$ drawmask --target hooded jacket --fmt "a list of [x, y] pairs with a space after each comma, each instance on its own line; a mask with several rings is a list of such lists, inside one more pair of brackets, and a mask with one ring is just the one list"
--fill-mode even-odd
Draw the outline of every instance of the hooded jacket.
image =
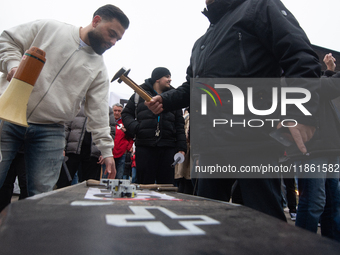
[[[157, 116], [150, 111], [144, 103], [145, 100], [140, 97], [137, 106], [137, 111], [135, 110], [135, 93], [130, 98], [122, 113], [122, 119], [128, 135], [136, 138], [135, 142], [136, 146], [165, 147], [173, 147], [178, 149], [176, 150], [186, 152], [186, 140], [184, 128], [184, 121], [181, 110], [177, 110], [166, 112], [164, 112]], [[140, 86], [152, 96], [158, 95], [157, 94], [152, 85], [149, 78]], [[160, 132], [159, 136], [155, 136], [158, 123]], [[136, 111], [138, 116], [134, 115]]]
[[[258, 78], [262, 77], [279, 78], [283, 72], [286, 77], [293, 78], [305, 77], [316, 78], [320, 76], [321, 68], [317, 55], [312, 49], [309, 40], [295, 18], [279, 0], [217, 0], [208, 6], [203, 13], [207, 16], [211, 23], [205, 34], [197, 40], [193, 47], [189, 66], [187, 70], [187, 81], [181, 86], [176, 89], [162, 94], [164, 110], [171, 110], [188, 106], [190, 102], [190, 78]], [[229, 129], [223, 137], [226, 142], [227, 148], [234, 151], [236, 145], [237, 150], [269, 148], [277, 144], [267, 135], [258, 135], [256, 129], [248, 130]], [[313, 96], [306, 107], [314, 117], [305, 116], [300, 112], [288, 108], [286, 119], [295, 119], [299, 123], [316, 126], [315, 114], [318, 106], [318, 95], [315, 87], [311, 87], [307, 84], [300, 84], [301, 87], [306, 86]], [[271, 105], [271, 86], [262, 91], [269, 96], [261, 98], [265, 103]], [[224, 119], [232, 119], [232, 103], [227, 104], [223, 107], [230, 107], [229, 113]], [[230, 98], [222, 98], [226, 103]], [[236, 138], [237, 142], [230, 142]]]

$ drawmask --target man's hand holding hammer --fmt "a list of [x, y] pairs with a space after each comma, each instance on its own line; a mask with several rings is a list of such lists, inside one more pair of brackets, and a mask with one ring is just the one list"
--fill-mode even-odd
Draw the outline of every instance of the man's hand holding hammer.
[[159, 95], [155, 96], [149, 101], [150, 102], [145, 101], [145, 105], [155, 114], [157, 115], [161, 113], [163, 110], [163, 101], [161, 96]]

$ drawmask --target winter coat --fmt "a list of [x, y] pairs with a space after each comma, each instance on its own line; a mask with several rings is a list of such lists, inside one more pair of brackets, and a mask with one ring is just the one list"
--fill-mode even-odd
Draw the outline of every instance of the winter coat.
[[[66, 154], [70, 153], [79, 154], [81, 153], [81, 148], [83, 141], [85, 135], [86, 129], [87, 118], [84, 113], [84, 104], [82, 104], [79, 112], [76, 117], [72, 121], [65, 123], [65, 135], [66, 141], [65, 152]], [[111, 136], [113, 140], [115, 136], [115, 123], [112, 109], [113, 108], [109, 107], [109, 114], [111, 130]], [[96, 146], [92, 140], [91, 145], [91, 156], [98, 158], [101, 154], [101, 153], [97, 146]]]
[[[136, 146], [165, 147], [170, 147], [177, 148], [177, 150], [186, 152], [187, 149], [186, 144], [186, 139], [184, 129], [184, 121], [181, 110], [177, 110], [168, 112], [164, 112], [159, 115], [154, 114], [145, 106], [143, 98], [139, 97], [137, 108], [137, 112], [135, 109], [135, 93], [130, 98], [122, 113], [122, 117], [124, 125], [127, 130], [127, 134], [136, 138], [135, 142]], [[158, 95], [153, 88], [153, 83], [152, 85], [149, 78], [140, 86], [152, 96]], [[159, 136], [155, 136], [158, 125], [160, 131]]]
[[126, 152], [130, 150], [133, 145], [133, 139], [124, 132], [120, 129], [123, 125], [123, 123], [121, 117], [119, 120], [115, 120], [116, 124], [116, 132], [114, 142], [113, 154], [114, 158], [119, 158], [123, 156]]
[[[243, 78], [262, 77], [279, 78], [283, 74], [291, 78], [305, 77], [318, 78], [322, 72], [318, 57], [311, 47], [309, 40], [295, 18], [279, 0], [221, 0], [209, 5], [209, 11], [205, 10], [205, 14], [211, 22], [210, 26], [204, 35], [196, 41], [193, 48], [189, 66], [187, 70], [187, 82], [176, 89], [162, 94], [164, 110], [171, 110], [188, 106], [190, 102], [190, 78], [223, 78], [230, 77]], [[260, 129], [229, 128], [223, 135], [226, 149], [231, 151], [258, 150], [278, 147], [276, 142], [267, 134], [271, 131], [262, 134]], [[306, 116], [299, 111], [287, 109], [287, 114], [284, 119], [294, 119], [299, 123], [316, 126], [316, 121], [314, 116], [317, 111], [318, 103], [318, 96], [316, 92], [316, 87], [307, 87], [313, 97], [306, 107], [314, 117]], [[271, 105], [272, 94], [271, 87], [265, 87], [258, 91], [254, 86], [254, 100], [261, 100], [261, 104]], [[228, 98], [222, 98], [225, 107], [230, 107], [224, 118], [233, 120], [232, 109], [232, 95]], [[213, 4], [219, 4], [215, 8]]]

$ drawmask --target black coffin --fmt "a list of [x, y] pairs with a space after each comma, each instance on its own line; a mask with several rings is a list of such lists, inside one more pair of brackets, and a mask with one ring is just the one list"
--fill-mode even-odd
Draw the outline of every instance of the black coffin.
[[272, 255], [287, 254], [328, 254], [340, 254], [340, 244], [331, 240], [295, 227], [271, 217], [248, 208], [177, 193], [166, 193], [178, 200], [161, 200], [157, 199], [145, 200], [127, 200], [99, 201], [83, 199], [88, 189], [84, 182], [67, 188], [13, 203], [0, 214], [0, 253], [5, 255], [14, 254], [55, 254], [59, 255], [72, 254], [92, 255], [119, 254], [169, 254], [173, 255], [184, 254], [245, 254], [268, 254]]

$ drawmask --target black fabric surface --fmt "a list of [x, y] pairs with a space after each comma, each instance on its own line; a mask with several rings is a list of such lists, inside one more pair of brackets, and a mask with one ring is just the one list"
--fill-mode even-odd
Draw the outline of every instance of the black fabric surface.
[[[111, 205], [95, 206], [70, 206], [73, 201], [92, 201], [83, 199], [88, 189], [84, 182], [49, 194], [42, 197], [38, 196], [13, 203], [0, 213], [0, 253], [8, 255], [13, 254], [64, 254], [98, 254], [102, 255], [109, 254], [230, 254], [325, 254], [339, 254], [340, 244], [333, 241], [290, 225], [281, 221], [248, 208], [177, 193], [166, 193], [182, 200], [176, 201], [155, 200], [151, 201], [127, 200], [106, 201]], [[205, 215], [220, 222], [220, 225], [198, 225], [199, 228], [205, 231], [205, 235], [189, 236], [161, 236], [149, 233], [145, 227], [117, 227], [106, 224], [105, 216], [109, 214], [133, 214], [129, 206], [159, 206], [167, 209], [179, 215]], [[156, 217], [155, 221], [161, 221], [171, 229], [183, 229], [176, 220], [169, 219], [165, 214], [157, 210], [148, 210]]]

